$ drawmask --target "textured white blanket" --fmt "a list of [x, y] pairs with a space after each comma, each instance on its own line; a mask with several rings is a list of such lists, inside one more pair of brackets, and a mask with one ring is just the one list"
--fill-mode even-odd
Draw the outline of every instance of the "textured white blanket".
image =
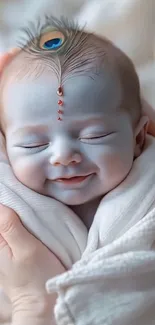
[[[155, 321], [155, 248], [155, 172], [154, 164], [155, 160], [155, 139], [148, 136], [144, 152], [134, 163], [131, 171], [125, 181], [103, 198], [95, 216], [88, 238], [88, 243], [81, 260], [74, 264], [71, 270], [49, 281], [47, 285], [48, 290], [57, 291], [59, 296], [55, 310], [57, 325], [153, 325]], [[28, 221], [29, 227], [34, 225], [30, 224], [27, 216], [34, 215], [34, 223], [38, 228], [34, 229], [40, 237], [42, 228], [41, 220], [37, 221], [37, 215], [40, 211], [41, 204], [33, 205], [33, 214], [29, 206], [33, 202], [31, 192], [26, 192], [32, 201], [25, 201], [24, 192], [16, 182], [15, 194], [17, 195], [19, 187], [23, 196], [14, 196], [15, 199], [20, 198], [17, 212], [21, 214], [25, 218], [24, 223]], [[63, 219], [60, 213], [60, 220], [63, 226], [67, 224], [67, 229], [71, 229], [74, 234], [75, 226], [79, 225], [79, 232], [80, 236], [76, 239], [78, 245], [81, 240], [81, 230], [83, 229], [84, 241], [80, 251], [81, 253], [84, 248], [86, 236], [85, 228], [81, 228], [81, 224], [74, 223], [76, 217], [72, 220], [71, 210], [67, 209]], [[3, 200], [7, 198], [6, 192], [12, 197], [14, 188], [6, 185], [6, 173], [11, 169], [6, 163], [5, 158], [1, 157], [2, 166], [7, 167], [2, 175], [4, 192], [3, 195]], [[58, 228], [51, 229], [51, 241], [54, 237], [53, 246], [55, 243], [55, 235], [58, 240], [59, 236]], [[52, 200], [52, 211], [56, 212], [59, 207], [64, 211], [59, 204]], [[68, 261], [74, 258], [74, 251], [69, 252], [67, 248], [64, 256], [73, 256]], [[9, 206], [15, 208], [15, 202], [9, 198]], [[20, 210], [23, 203], [26, 210]], [[9, 180], [12, 180], [13, 175], [11, 171]], [[49, 222], [49, 219], [44, 219], [43, 226], [45, 226], [45, 220]], [[61, 252], [57, 251], [58, 256], [62, 256]], [[77, 252], [75, 243], [74, 242], [75, 252]], [[57, 245], [52, 247], [57, 250]], [[71, 219], [68, 219], [68, 212]], [[68, 223], [71, 220], [74, 224]], [[40, 195], [39, 199], [44, 199]], [[43, 238], [44, 242], [49, 245]]]
[[135, 160], [133, 167], [126, 180], [106, 196], [102, 200], [94, 219], [89, 235], [87, 247], [81, 260], [75, 264], [71, 270], [47, 282], [48, 291], [58, 291], [59, 297], [55, 311], [58, 325], [125, 325], [155, 325], [155, 218], [155, 138], [148, 137], [145, 149], [141, 156]]
[[[23, 185], [16, 179], [8, 162], [3, 142], [3, 138], [0, 132], [0, 203], [1, 203], [13, 209], [20, 216], [21, 220], [27, 229], [38, 238], [53, 252], [57, 255], [62, 262], [64, 266], [68, 269], [79, 259], [85, 248], [87, 239], [87, 231], [84, 225], [78, 217], [67, 207], [54, 199], [43, 196], [29, 189]], [[0, 324], [2, 325], [10, 318], [11, 306], [4, 296], [1, 287], [1, 282], [0, 284]]]

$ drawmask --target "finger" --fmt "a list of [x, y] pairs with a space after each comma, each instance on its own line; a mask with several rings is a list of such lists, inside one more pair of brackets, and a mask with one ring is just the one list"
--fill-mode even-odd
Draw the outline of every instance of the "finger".
[[3, 69], [13, 58], [15, 56], [20, 52], [20, 49], [16, 48], [11, 49], [9, 52], [8, 52], [4, 54], [0, 54], [0, 73], [1, 73]]
[[148, 128], [148, 133], [153, 136], [155, 137], [155, 123], [151, 121], [150, 122]]
[[36, 239], [25, 229], [16, 213], [12, 210], [0, 204], [0, 234], [1, 236], [6, 242], [10, 248], [14, 256], [19, 255], [23, 250], [23, 246], [25, 252], [31, 248], [29, 247], [33, 247]]
[[0, 54], [0, 73], [3, 69], [3, 68], [7, 62], [8, 62], [10, 58], [10, 54], [8, 53], [4, 54]]
[[18, 54], [21, 50], [20, 48], [11, 48], [8, 53], [12, 54], [13, 55], [14, 55]]

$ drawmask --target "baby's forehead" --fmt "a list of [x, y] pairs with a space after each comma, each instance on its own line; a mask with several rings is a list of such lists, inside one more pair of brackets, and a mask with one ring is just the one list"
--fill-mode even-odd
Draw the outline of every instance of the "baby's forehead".
[[[98, 74], [102, 73], [103, 78], [105, 79], [108, 73], [118, 75], [117, 63], [114, 57], [118, 56], [118, 49], [115, 48], [112, 43], [95, 35], [79, 31], [76, 31], [72, 42], [67, 41], [68, 45], [56, 52], [42, 50], [37, 47], [37, 49], [30, 44], [27, 44], [12, 61], [7, 68], [4, 74], [7, 81], [18, 80], [26, 77], [26, 79], [40, 76], [41, 74], [45, 72], [57, 77], [57, 79], [63, 83], [63, 81], [75, 75], [88, 75], [92, 78]], [[35, 40], [31, 43], [35, 45]]]
[[46, 74], [46, 75], [50, 74], [52, 76], [51, 77], [55, 78], [55, 76], [53, 72], [45, 65], [42, 59], [35, 61], [36, 60], [32, 60], [31, 55], [21, 50], [18, 55], [17, 54], [6, 68], [2, 76], [1, 81], [1, 85], [5, 87], [6, 86], [15, 82], [19, 82], [23, 80], [34, 80], [41, 75]]
[[58, 101], [57, 90], [62, 85], [65, 104], [65, 114], [80, 114], [91, 111], [97, 110], [112, 114], [115, 109], [131, 106], [135, 107], [132, 103], [137, 100], [139, 95], [138, 80], [131, 61], [117, 48], [108, 40], [99, 38], [94, 35], [78, 31], [69, 30], [70, 35], [72, 35], [69, 41], [69, 36], [59, 51], [42, 50], [34, 40], [24, 48], [18, 54], [6, 68], [1, 81], [1, 92], [4, 88], [4, 100], [2, 104], [4, 108], [7, 106], [9, 112], [12, 105], [12, 97], [16, 106], [17, 113], [28, 112], [27, 108], [38, 107], [34, 113], [41, 112], [46, 108], [49, 115], [49, 106], [56, 113], [58, 109]]
[[[2, 85], [6, 86], [14, 83], [22, 81], [31, 82], [36, 82], [36, 80], [41, 79], [50, 78], [54, 86], [60, 87], [60, 71], [53, 66], [53, 60], [50, 60], [50, 56], [46, 61], [42, 55], [37, 55], [37, 59], [30, 53], [24, 50], [21, 50], [8, 66], [5, 71], [2, 80]], [[70, 68], [62, 73], [66, 77], [62, 76], [62, 82], [64, 77], [63, 87], [66, 87], [66, 84], [72, 79], [74, 84], [76, 81], [76, 77], [87, 77], [84, 82], [85, 82], [85, 89], [88, 89], [90, 92], [90, 87], [89, 78], [94, 80], [98, 84], [99, 81], [102, 85], [102, 89], [111, 82], [112, 86], [115, 81], [120, 84], [118, 75], [112, 67], [112, 61], [111, 63], [111, 67], [106, 64], [106, 60], [104, 60], [104, 49], [103, 54], [97, 57], [93, 58], [92, 62], [88, 59], [89, 65], [89, 69], [87, 64], [82, 66], [82, 70], [79, 66], [79, 70], [74, 67]], [[94, 37], [94, 41], [93, 45], [94, 49], [94, 56], [95, 54], [95, 42], [99, 44], [102, 48], [102, 40], [96, 37], [92, 35], [92, 39]], [[84, 78], [81, 79], [84, 80]]]
[[62, 80], [66, 78], [67, 75], [80, 74], [92, 73], [92, 76], [102, 70], [111, 70], [114, 74], [114, 68], [115, 48], [108, 40], [102, 39], [92, 34], [82, 32], [82, 37], [80, 31], [77, 31], [74, 38], [78, 41], [73, 40], [73, 44], [69, 45], [56, 54], [51, 51], [47, 51], [37, 48], [37, 50], [29, 44], [23, 48], [15, 58], [11, 62], [6, 70], [5, 75], [8, 79], [19, 78], [23, 78], [26, 76], [34, 76], [42, 73], [44, 70], [54, 72], [55, 75]]
[[[53, 72], [42, 64], [44, 68], [41, 73], [38, 70], [36, 74], [36, 66], [29, 65], [26, 74], [23, 68], [23, 62], [27, 61], [28, 56], [24, 53], [17, 57], [8, 70], [8, 77], [11, 70], [11, 81], [7, 82], [7, 86], [5, 88], [3, 96], [3, 101], [5, 117], [10, 116], [11, 119], [10, 112], [14, 111], [14, 115], [18, 121], [20, 117], [25, 120], [27, 118], [35, 119], [36, 115], [38, 115], [44, 119], [45, 116], [52, 117], [57, 121], [58, 101], [59, 99], [57, 93], [59, 85], [57, 77]], [[63, 119], [68, 119], [81, 116], [81, 114], [91, 115], [92, 114], [112, 114], [120, 108], [121, 96], [121, 89], [119, 81], [116, 76], [110, 74], [108, 70], [104, 69], [92, 77], [89, 73], [77, 74], [66, 80], [63, 86], [63, 97], [64, 105], [62, 108], [64, 111]], [[12, 102], [14, 103], [13, 108], [12, 107]]]

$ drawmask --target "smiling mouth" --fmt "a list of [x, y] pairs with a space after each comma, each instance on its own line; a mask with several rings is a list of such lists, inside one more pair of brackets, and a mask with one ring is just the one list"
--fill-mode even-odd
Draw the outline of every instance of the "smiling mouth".
[[84, 176], [80, 176], [68, 178], [59, 178], [54, 181], [57, 182], [65, 184], [77, 184], [82, 182], [88, 178], [91, 174]]

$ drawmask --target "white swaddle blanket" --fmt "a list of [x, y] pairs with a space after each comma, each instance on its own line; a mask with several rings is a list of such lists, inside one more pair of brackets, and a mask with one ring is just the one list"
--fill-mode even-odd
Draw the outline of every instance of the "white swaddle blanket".
[[[21, 220], [26, 228], [46, 245], [61, 261], [64, 266], [68, 269], [80, 258], [85, 248], [87, 239], [87, 231], [84, 225], [78, 217], [67, 207], [54, 199], [43, 196], [27, 188], [18, 181], [14, 175], [11, 167], [9, 164], [5, 150], [3, 135], [0, 132], [0, 203], [1, 203], [11, 208], [20, 216]], [[11, 312], [11, 305], [4, 295], [0, 283], [0, 325], [6, 324], [5, 321], [9, 321]]]
[[39, 194], [29, 189], [20, 183], [16, 178], [13, 173], [11, 166], [10, 166], [5, 152], [2, 135], [0, 133], [0, 203], [1, 203], [11, 208], [20, 216], [21, 220], [26, 228], [46, 245], [61, 261], [67, 269], [80, 258], [85, 248], [87, 239], [87, 231], [84, 225], [78, 217], [67, 207], [56, 200]]
[[[58, 325], [155, 325], [155, 216], [155, 139], [148, 136], [144, 150], [140, 157], [135, 160], [133, 167], [128, 176], [118, 187], [105, 196], [102, 200], [94, 217], [94, 221], [89, 233], [87, 245], [82, 257], [69, 271], [48, 281], [47, 286], [48, 291], [57, 291], [58, 297], [55, 309], [55, 314]], [[67, 208], [69, 215], [72, 212]], [[72, 234], [75, 229], [72, 223], [73, 229]], [[86, 231], [84, 238], [87, 237]], [[40, 234], [37, 228], [37, 234]]]
[[155, 139], [148, 136], [145, 148], [142, 154], [134, 162], [133, 167], [128, 176], [119, 186], [104, 197], [94, 217], [94, 221], [90, 230], [89, 234], [87, 247], [81, 259], [73, 266], [71, 270], [55, 278], [48, 281], [47, 286], [48, 291], [57, 291], [59, 296], [55, 310], [58, 325], [155, 325]]

